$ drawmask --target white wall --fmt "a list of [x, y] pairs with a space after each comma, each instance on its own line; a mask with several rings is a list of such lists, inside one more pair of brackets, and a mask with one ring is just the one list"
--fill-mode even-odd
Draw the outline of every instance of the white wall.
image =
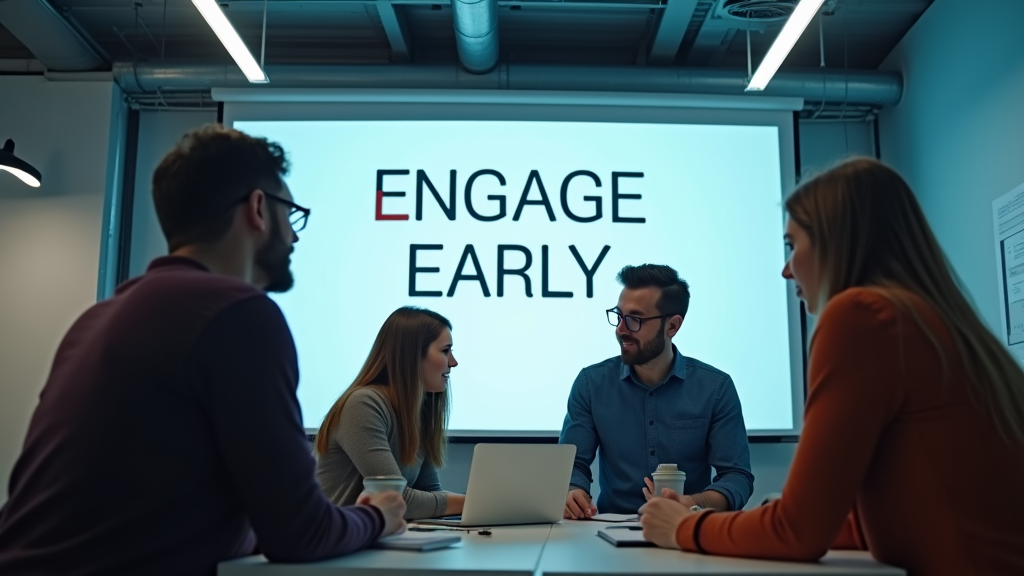
[[[828, 169], [841, 160], [854, 156], [865, 156], [876, 157], [874, 123], [862, 120], [844, 121], [801, 121], [799, 128], [800, 144], [800, 182]], [[809, 334], [814, 330], [816, 318], [812, 316], [807, 316], [807, 330]]]
[[847, 157], [861, 155], [875, 157], [873, 123], [862, 120], [854, 120], [842, 122], [805, 120], [800, 122], [799, 130], [800, 142], [801, 178], [805, 178], [827, 169], [837, 162]]
[[1021, 25], [1024, 21], [1024, 3], [1019, 0], [973, 0], [969, 4], [952, 0], [936, 0], [882, 65], [884, 69], [902, 70], [905, 78], [904, 96], [899, 105], [882, 112], [880, 119], [881, 158], [902, 173], [916, 193], [940, 243], [989, 327], [997, 330], [1000, 318], [991, 201], [1024, 182], [1024, 44], [1021, 40]]
[[0, 172], [0, 385], [0, 505], [7, 500], [7, 479], [22, 446], [30, 418], [60, 339], [77, 316], [96, 300], [100, 252], [104, 237], [104, 201], [108, 183], [108, 148], [111, 142], [112, 121], [117, 121], [114, 97], [119, 93], [112, 82], [48, 82], [40, 76], [0, 76], [0, 140], [11, 138], [16, 142], [16, 154], [42, 172], [42, 188], [31, 189], [6, 172]]
[[153, 110], [140, 112], [135, 186], [134, 190], [132, 235], [131, 239], [129, 276], [133, 277], [143, 273], [154, 257], [166, 254], [167, 246], [158, 223], [152, 201], [152, 176], [163, 157], [174, 147], [184, 133], [189, 130], [217, 120], [217, 112], [215, 108], [208, 111], [183, 111]]

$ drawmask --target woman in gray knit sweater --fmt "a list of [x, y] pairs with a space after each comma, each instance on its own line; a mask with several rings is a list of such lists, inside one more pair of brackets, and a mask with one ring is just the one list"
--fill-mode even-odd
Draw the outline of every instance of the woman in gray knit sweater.
[[408, 482], [403, 494], [407, 507], [405, 519], [418, 519], [461, 514], [465, 496], [441, 491], [437, 470], [443, 463], [447, 443], [446, 428], [450, 404], [447, 389], [450, 370], [458, 364], [452, 353], [451, 323], [433, 310], [403, 306], [391, 314], [380, 329], [369, 355], [355, 380], [330, 409], [318, 432], [315, 445], [318, 456], [316, 475], [327, 496], [338, 505], [353, 504], [362, 490], [363, 477], [401, 474]]

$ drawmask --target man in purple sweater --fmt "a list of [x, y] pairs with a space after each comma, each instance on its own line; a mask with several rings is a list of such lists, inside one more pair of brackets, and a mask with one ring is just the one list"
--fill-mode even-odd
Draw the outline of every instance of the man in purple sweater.
[[315, 479], [313, 458], [305, 437], [296, 396], [297, 362], [293, 340], [283, 315], [267, 294], [291, 288], [290, 254], [310, 211], [295, 204], [283, 179], [288, 167], [281, 146], [215, 125], [189, 133], [158, 167], [153, 178], [153, 200], [171, 255], [155, 260], [144, 275], [120, 286], [112, 298], [94, 305], [75, 322], [61, 343], [10, 480], [8, 501], [0, 513], [0, 575], [96, 574], [215, 574], [217, 562], [253, 553], [257, 548], [272, 561], [301, 563], [356, 551], [403, 526], [404, 501], [396, 492], [361, 497], [356, 506], [338, 507], [327, 501]]

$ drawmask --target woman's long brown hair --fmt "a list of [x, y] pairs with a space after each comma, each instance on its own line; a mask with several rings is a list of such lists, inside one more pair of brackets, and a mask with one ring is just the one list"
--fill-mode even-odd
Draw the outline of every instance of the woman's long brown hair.
[[442, 315], [426, 309], [414, 307], [402, 307], [393, 312], [383, 324], [367, 358], [355, 380], [334, 404], [326, 416], [316, 436], [315, 448], [320, 455], [327, 453], [331, 433], [338, 424], [346, 401], [355, 391], [368, 386], [378, 386], [387, 397], [395, 414], [399, 444], [399, 458], [401, 466], [413, 463], [422, 446], [425, 460], [438, 467], [443, 466], [447, 444], [446, 432], [450, 405], [449, 392], [425, 393], [422, 380], [421, 367], [430, 345], [447, 329], [451, 330], [451, 323]]
[[990, 414], [1005, 439], [1024, 443], [1024, 371], [1003, 345], [984, 324], [962, 290], [960, 283], [936, 239], [912, 190], [902, 177], [888, 166], [870, 158], [855, 158], [846, 161], [802, 184], [785, 202], [789, 217], [809, 235], [817, 264], [820, 284], [819, 303], [822, 308], [832, 297], [849, 288], [865, 287], [882, 294], [913, 318], [932, 341], [947, 366], [948, 361], [938, 341], [915, 311], [906, 293], [915, 294], [929, 303], [948, 328], [969, 378], [969, 392], [979, 407]]

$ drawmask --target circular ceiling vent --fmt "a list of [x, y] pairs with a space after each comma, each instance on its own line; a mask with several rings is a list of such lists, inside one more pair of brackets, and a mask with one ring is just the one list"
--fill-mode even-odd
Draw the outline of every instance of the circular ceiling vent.
[[722, 11], [730, 18], [748, 21], [767, 22], [787, 19], [793, 12], [800, 0], [723, 0]]

